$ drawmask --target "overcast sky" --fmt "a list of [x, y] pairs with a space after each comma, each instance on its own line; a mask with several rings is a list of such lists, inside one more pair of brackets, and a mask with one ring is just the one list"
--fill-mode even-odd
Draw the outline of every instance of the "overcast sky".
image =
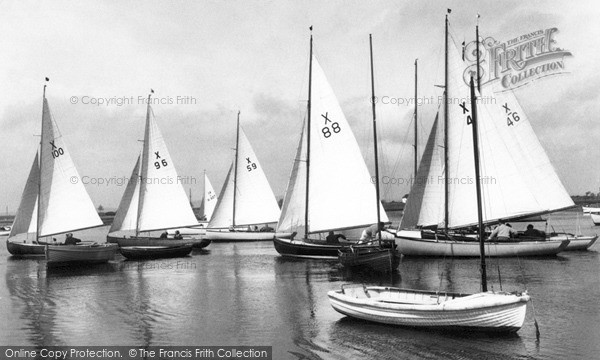
[[[568, 74], [541, 79], [515, 92], [569, 194], [600, 191], [599, 63], [600, 7], [595, 1], [412, 1], [98, 1], [62, 2], [0, 1], [0, 175], [0, 213], [16, 211], [30, 166], [38, 147], [42, 107], [43, 78], [50, 77], [47, 95], [53, 113], [82, 178], [128, 178], [141, 147], [146, 107], [137, 101], [153, 88], [156, 97], [170, 103], [152, 107], [180, 176], [189, 177], [194, 202], [200, 201], [204, 169], [219, 192], [233, 156], [236, 112], [241, 110], [241, 121], [277, 197], [284, 195], [306, 105], [307, 94], [309, 25], [313, 25], [315, 52], [341, 104], [372, 170], [372, 153], [368, 34], [373, 33], [377, 97], [413, 97], [414, 58], [419, 58], [419, 94], [424, 97], [441, 95], [435, 84], [443, 84], [443, 40], [445, 8], [451, 8], [451, 30], [457, 39], [473, 40], [476, 13], [480, 12], [480, 35], [505, 41], [526, 33], [555, 26], [560, 31], [554, 36], [559, 46], [574, 54], [564, 59]], [[411, 106], [378, 105], [383, 175], [404, 178], [412, 176]], [[86, 185], [95, 205], [115, 209], [125, 187]], [[425, 105], [420, 110], [419, 140], [425, 143], [437, 105]], [[385, 199], [400, 199], [408, 190], [408, 185], [384, 187]], [[94, 98], [132, 99], [123, 106], [86, 104]], [[188, 103], [177, 104], [178, 97], [189, 97]]]

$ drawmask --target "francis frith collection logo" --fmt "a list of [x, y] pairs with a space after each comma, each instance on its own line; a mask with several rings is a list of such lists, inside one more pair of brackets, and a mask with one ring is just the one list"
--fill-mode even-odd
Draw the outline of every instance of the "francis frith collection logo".
[[[558, 28], [549, 28], [524, 34], [504, 42], [500, 42], [491, 37], [482, 39], [479, 45], [480, 51], [480, 76], [482, 85], [490, 84], [499, 82], [501, 89], [506, 90], [517, 88], [525, 85], [536, 79], [566, 73], [564, 59], [568, 56], [572, 56], [571, 52], [557, 46], [554, 36], [558, 32]], [[477, 47], [476, 42], [473, 41], [465, 46], [463, 55], [465, 62], [470, 65], [465, 69], [464, 76], [466, 82], [472, 75], [476, 75], [476, 63]]]

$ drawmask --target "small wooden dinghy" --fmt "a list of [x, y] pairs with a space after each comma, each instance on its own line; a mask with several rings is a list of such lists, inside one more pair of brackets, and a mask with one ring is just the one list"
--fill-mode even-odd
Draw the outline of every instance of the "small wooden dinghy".
[[400, 254], [395, 250], [395, 246], [385, 246], [389, 244], [384, 244], [381, 246], [375, 244], [373, 245], [353, 245], [348, 247], [344, 247], [338, 250], [338, 259], [345, 268], [370, 270], [383, 273], [387, 272], [391, 272], [399, 266], [400, 260]]
[[381, 323], [412, 327], [439, 329], [455, 329], [497, 332], [516, 332], [522, 327], [526, 313], [526, 305], [530, 298], [526, 293], [487, 292], [473, 294], [445, 293], [384, 287], [366, 287], [362, 286], [350, 287], [342, 286], [341, 290], [327, 292], [332, 306], [335, 310], [345, 315], [357, 318]]
[[165, 258], [184, 257], [191, 253], [193, 247], [192, 244], [184, 244], [186, 245], [168, 246], [137, 246], [121, 247], [120, 250], [122, 255], [129, 259], [150, 259]]
[[76, 264], [87, 264], [104, 263], [114, 259], [118, 246], [114, 244], [101, 244], [93, 243], [91, 244], [63, 245], [47, 245], [45, 251], [48, 266], [62, 266]]

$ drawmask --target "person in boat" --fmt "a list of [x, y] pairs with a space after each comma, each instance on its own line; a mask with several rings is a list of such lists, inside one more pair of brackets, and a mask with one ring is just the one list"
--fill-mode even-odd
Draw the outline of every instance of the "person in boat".
[[255, 225], [254, 228], [254, 232], [259, 232], [259, 230], [258, 226]]
[[179, 239], [183, 239], [183, 237], [180, 233], [179, 230], [176, 230], [174, 237], [174, 239], [179, 240]]
[[500, 219], [499, 222], [500, 224], [493, 230], [488, 239], [489, 240], [491, 240], [495, 239], [498, 241], [509, 241], [511, 237], [515, 237], [518, 233], [502, 219]]
[[275, 230], [267, 225], [269, 224], [266, 224], [258, 231], [263, 232], [272, 232]]
[[326, 242], [327, 244], [336, 245], [340, 245], [340, 243], [339, 239], [341, 238], [345, 240], [346, 240], [346, 237], [342, 234], [336, 234], [332, 231], [330, 231], [328, 236], [326, 238]]
[[231, 232], [235, 232], [234, 226], [232, 225], [230, 225], [228, 230]]
[[168, 234], [167, 231], [163, 231], [165, 232], [161, 233], [160, 237], [161, 239], [165, 239], [168, 238]]
[[538, 238], [540, 237], [544, 237], [543, 233], [540, 231], [534, 228], [535, 227], [531, 224], [530, 223], [527, 227], [526, 231], [523, 234], [524, 236], [529, 237], [534, 237]]
[[370, 226], [363, 231], [359, 240], [359, 244], [360, 243], [368, 242], [375, 239], [379, 231], [384, 229], [384, 223], [382, 222], [377, 223], [379, 224], [374, 224]]
[[80, 239], [73, 237], [73, 234], [71, 233], [67, 233], [66, 236], [64, 244], [67, 245], [75, 245], [81, 241]]

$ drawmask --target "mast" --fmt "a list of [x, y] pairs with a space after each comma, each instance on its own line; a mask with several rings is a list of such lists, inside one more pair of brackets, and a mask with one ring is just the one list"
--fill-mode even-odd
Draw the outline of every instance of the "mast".
[[372, 41], [372, 37], [369, 33], [370, 56], [371, 70], [371, 84], [372, 96], [371, 101], [372, 107], [373, 125], [374, 147], [375, 172], [375, 176], [376, 182], [375, 181], [376, 190], [376, 199], [377, 219], [377, 223], [378, 235], [380, 246], [381, 244], [381, 229], [379, 225], [380, 221], [380, 207], [379, 205], [380, 201], [379, 180], [378, 157], [377, 139], [376, 120], [376, 106], [374, 84], [374, 71], [373, 58]]
[[311, 101], [312, 79], [312, 68], [313, 46], [312, 26], [310, 26], [311, 35], [310, 36], [310, 43], [309, 66], [308, 98], [307, 107], [308, 114], [307, 121], [307, 145], [306, 168], [306, 180], [305, 203], [305, 239], [309, 238], [308, 237], [309, 231], [308, 211], [309, 201], [309, 181], [310, 159], [310, 150], [311, 128]]
[[[446, 232], [448, 229], [448, 222], [449, 218], [448, 209], [449, 192], [448, 175], [448, 114], [448, 14], [446, 14], [445, 25], [445, 69], [444, 92], [444, 165], [444, 227]], [[450, 13], [451, 9], [448, 9], [448, 13]]]
[[481, 94], [481, 88], [480, 65], [480, 60], [479, 39], [479, 28], [478, 24], [480, 15], [478, 13], [477, 15], [476, 36], [476, 63], [477, 83], [477, 89], [480, 94]]
[[141, 162], [139, 170], [139, 178], [140, 184], [139, 188], [138, 205], [136, 221], [136, 237], [138, 236], [140, 231], [139, 228], [140, 219], [142, 208], [142, 203], [143, 191], [142, 187], [143, 175], [147, 166], [148, 149], [147, 149], [149, 138], [149, 126], [150, 116], [151, 106], [150, 108], [151, 100], [151, 95], [155, 92], [151, 89], [149, 96], [148, 94], [147, 107], [146, 126], [145, 131]]
[[478, 226], [478, 233], [480, 249], [481, 285], [483, 293], [487, 291], [487, 282], [485, 257], [484, 236], [483, 218], [482, 211], [481, 186], [480, 178], [479, 155], [478, 133], [477, 124], [477, 109], [475, 88], [473, 78], [471, 75], [470, 85], [471, 95], [471, 107], [472, 117], [471, 121], [473, 138], [474, 160], [475, 169], [477, 200]]
[[237, 118], [236, 144], [235, 152], [234, 169], [234, 178], [233, 201], [233, 207], [232, 226], [236, 227], [235, 226], [236, 201], [237, 185], [237, 169], [238, 163], [239, 141], [239, 125], [240, 111], [238, 111]]
[[[41, 197], [41, 188], [42, 168], [43, 144], [42, 144], [44, 128], [43, 124], [43, 120], [45, 104], [46, 100], [45, 95], [47, 84], [44, 84], [43, 91], [43, 100], [42, 121], [40, 143], [40, 154], [38, 162], [39, 169], [38, 188], [37, 204], [36, 227], [36, 242], [39, 242], [40, 226], [40, 219]], [[44, 81], [49, 82], [49, 78], [47, 76]]]
[[415, 93], [414, 98], [415, 102], [414, 117], [414, 170], [414, 181], [416, 181], [418, 166], [418, 155], [417, 140], [418, 142], [417, 133], [418, 129], [417, 122], [418, 117], [417, 94], [418, 67], [418, 59], [415, 59]]

